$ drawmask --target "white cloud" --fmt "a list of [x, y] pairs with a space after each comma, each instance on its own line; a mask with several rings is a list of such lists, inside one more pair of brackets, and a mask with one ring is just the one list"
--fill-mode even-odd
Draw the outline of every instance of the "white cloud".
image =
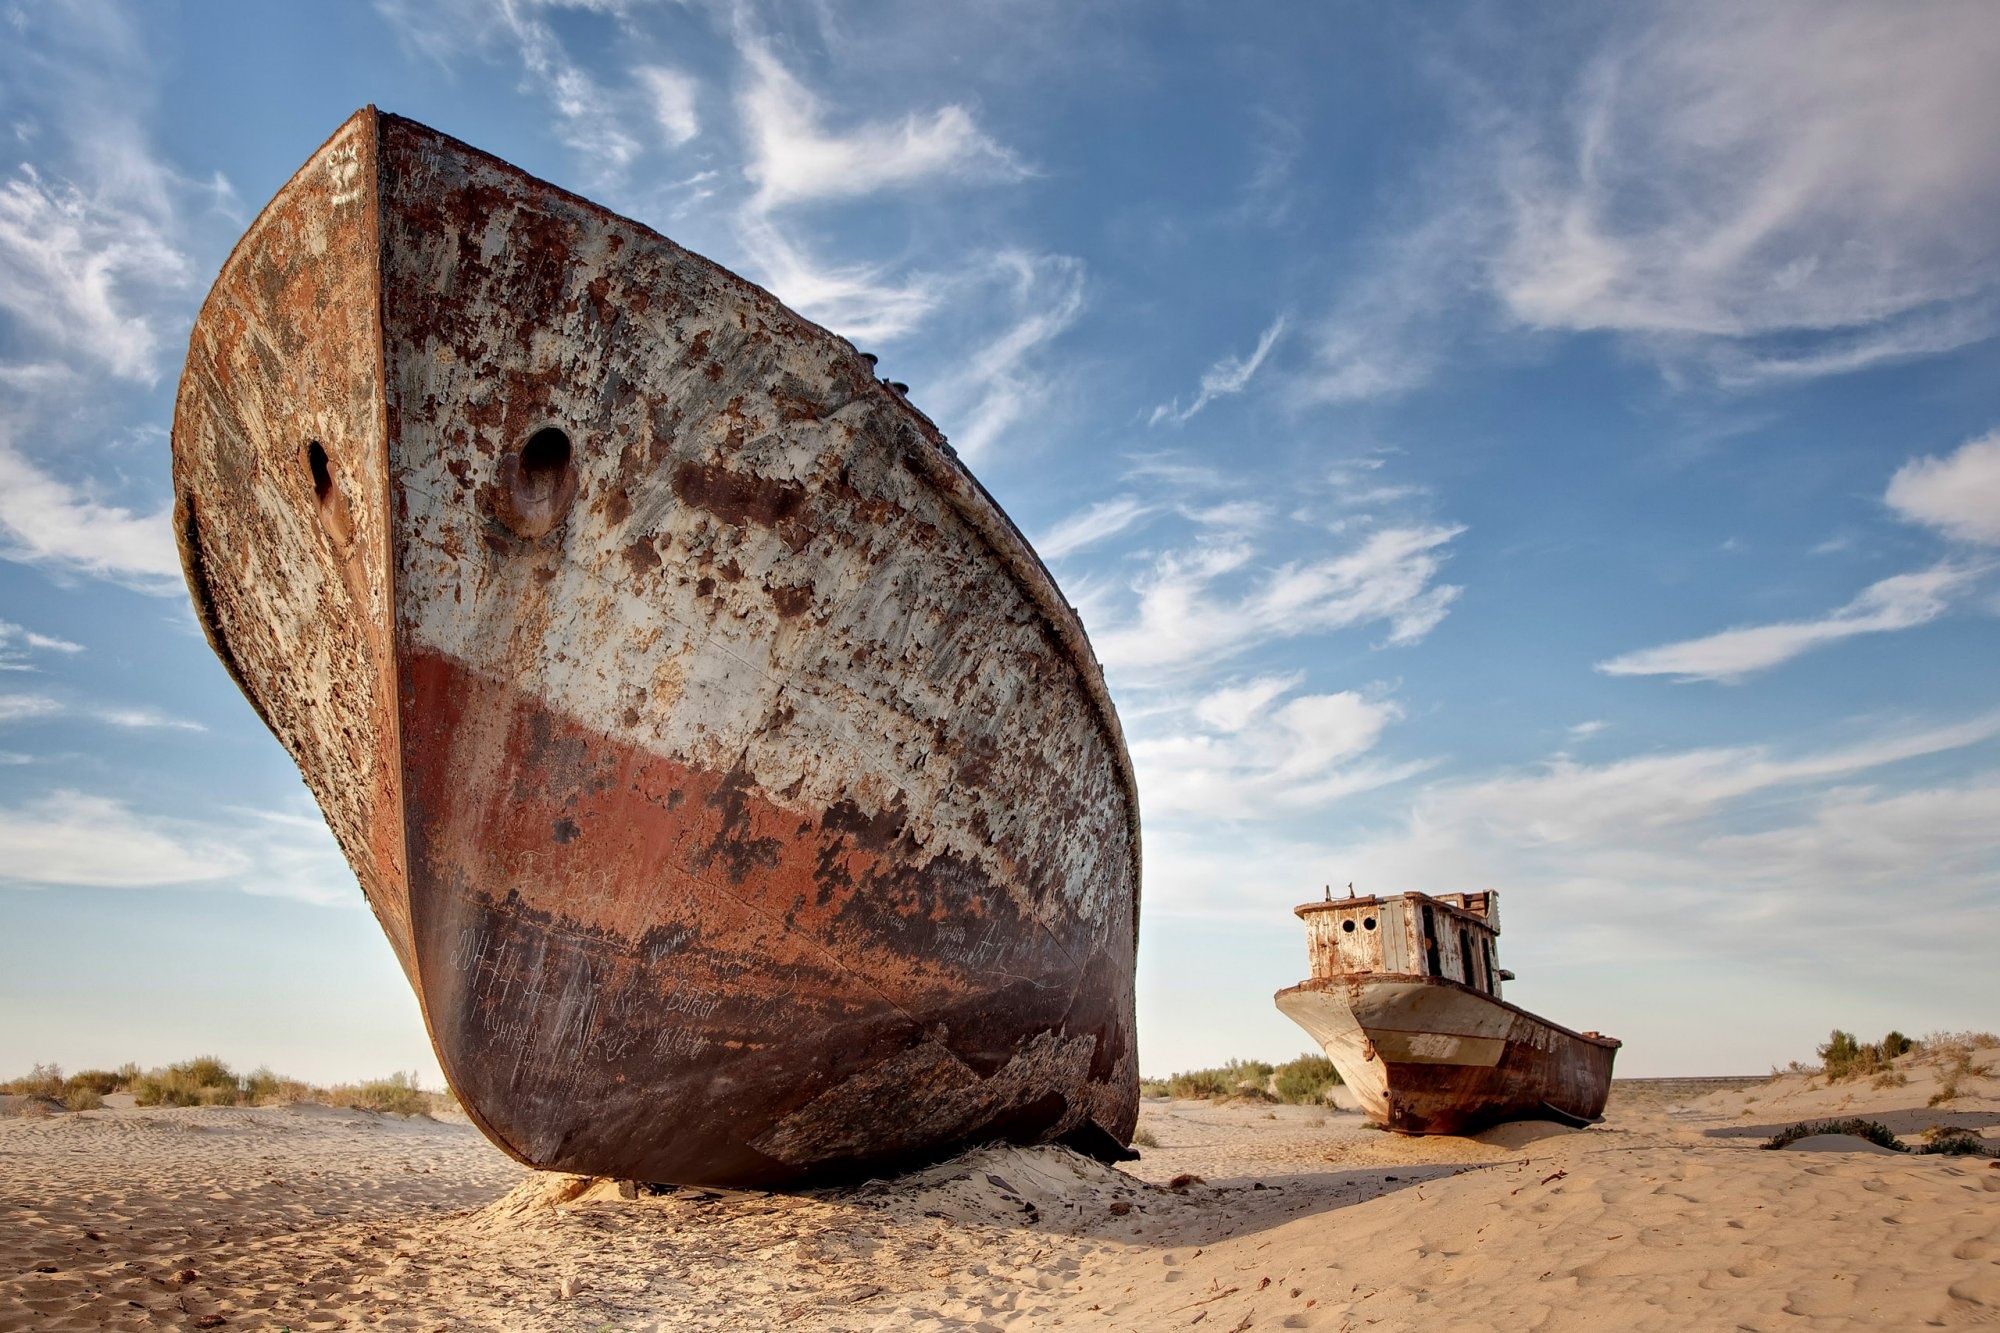
[[1427, 525], [1382, 528], [1342, 555], [1252, 571], [1253, 549], [1241, 540], [1211, 540], [1159, 556], [1135, 585], [1136, 611], [1093, 627], [1092, 638], [1102, 661], [1115, 676], [1134, 684], [1213, 665], [1251, 648], [1285, 638], [1378, 623], [1388, 625], [1390, 644], [1409, 644], [1421, 639], [1442, 619], [1460, 589], [1434, 582], [1446, 556], [1445, 548], [1464, 528]]
[[1461, 309], [1466, 301], [1480, 301], [1480, 256], [1490, 248], [1494, 221], [1468, 200], [1459, 198], [1378, 243], [1358, 266], [1362, 276], [1310, 330], [1311, 364], [1291, 381], [1291, 395], [1302, 403], [1344, 403], [1398, 396], [1427, 381], [1438, 363], [1441, 349], [1465, 318]]
[[123, 801], [64, 789], [17, 805], [0, 805], [0, 886], [23, 888], [91, 888], [140, 889], [187, 886], [210, 886], [325, 905], [351, 905], [361, 900], [353, 875], [318, 814], [246, 809], [228, 810], [229, 820], [185, 820], [140, 814]]
[[1284, 675], [1257, 677], [1211, 690], [1196, 701], [1191, 710], [1193, 717], [1204, 726], [1216, 732], [1229, 733], [1242, 732], [1267, 710], [1271, 704], [1303, 683], [1304, 673], [1295, 672]]
[[1241, 393], [1261, 366], [1284, 331], [1286, 320], [1281, 314], [1264, 331], [1248, 358], [1225, 357], [1210, 367], [1202, 377], [1197, 395], [1186, 409], [1180, 407], [1178, 397], [1171, 402], [1157, 406], [1148, 420], [1151, 426], [1166, 420], [1176, 425], [1183, 424], [1216, 399]]
[[119, 801], [63, 790], [16, 807], [0, 807], [0, 882], [16, 885], [139, 888], [217, 881], [249, 870], [254, 862], [218, 832], [195, 825], [140, 816]]
[[[1991, 96], [1991, 71], [2000, 60], [2000, 22], [1980, 0], [1889, 9], [1861, 0], [1734, 5], [1718, 0], [1674, 7], [1601, 54], [1576, 92], [1566, 125], [1523, 133], [1503, 166], [1509, 236], [1492, 269], [1495, 288], [1515, 317], [1541, 327], [1732, 339], [1772, 334], [1833, 333], [1842, 339], [1830, 370], [1869, 363], [1871, 337], [1907, 342], [1911, 319], [1935, 329], [1949, 307], [1993, 290], [2000, 172], [1989, 146], [2000, 133], [2000, 102]], [[1984, 323], [1960, 330], [1959, 342], [1992, 332]]]
[[1885, 495], [1887, 504], [1906, 520], [1930, 526], [1957, 540], [2000, 546], [2000, 430], [1970, 441], [1945, 458], [1921, 457], [1906, 463], [1893, 477]]
[[202, 724], [185, 719], [177, 718], [154, 709], [125, 707], [97, 707], [86, 711], [85, 715], [109, 725], [132, 730], [169, 730], [206, 731]]
[[0, 557], [103, 577], [160, 595], [179, 595], [183, 585], [167, 507], [146, 515], [97, 500], [85, 488], [57, 479], [16, 451], [4, 437], [0, 437]]
[[1597, 670], [1610, 675], [1669, 675], [1683, 681], [1735, 681], [1786, 662], [1810, 650], [1858, 635], [1906, 629], [1929, 622], [1946, 612], [1953, 598], [1970, 587], [1986, 567], [1940, 564], [1927, 570], [1893, 576], [1876, 582], [1846, 605], [1819, 619], [1734, 628], [1708, 636], [1625, 654], [1597, 664]]
[[8, 621], [0, 620], [0, 671], [32, 671], [37, 669], [31, 657], [34, 653], [56, 653], [72, 655], [83, 651], [83, 646], [69, 641], [35, 632]]
[[1560, 142], [1531, 146], [1511, 163], [1512, 236], [1496, 272], [1500, 293], [1522, 319], [1567, 328], [1738, 335], [1787, 330], [1847, 329], [1900, 316], [1989, 283], [2000, 175], [1989, 149], [2000, 128], [2000, 106], [1991, 95], [1991, 71], [2000, 60], [2000, 22], [1978, 1], [1895, 9], [1850, 3], [1693, 4], [1677, 7], [1601, 57], [1586, 79]]
[[1152, 510], [1135, 496], [1125, 495], [1098, 502], [1060, 521], [1033, 540], [1032, 544], [1043, 560], [1057, 560], [1123, 532], [1147, 516]]
[[927, 275], [892, 278], [885, 266], [858, 262], [829, 264], [818, 260], [768, 218], [745, 209], [739, 218], [735, 239], [762, 283], [789, 307], [855, 342], [891, 341], [916, 329], [940, 303], [940, 282]]
[[947, 426], [958, 453], [974, 461], [990, 450], [1006, 430], [1046, 398], [1050, 380], [1036, 362], [1048, 344], [1070, 327], [1084, 306], [1084, 269], [1081, 261], [1069, 257], [1010, 251], [995, 256], [985, 270], [1006, 291], [1006, 325], [994, 336], [959, 359], [955, 370], [929, 389], [926, 397], [936, 403], [936, 418]]
[[1190, 815], [1206, 820], [1263, 820], [1321, 808], [1335, 799], [1411, 776], [1423, 765], [1387, 766], [1354, 762], [1375, 746], [1385, 728], [1402, 715], [1396, 704], [1352, 691], [1299, 695], [1279, 702], [1300, 680], [1294, 676], [1261, 678], [1211, 691], [1171, 717], [1181, 726], [1165, 726], [1156, 718], [1136, 729], [1130, 745], [1144, 811], [1171, 824], [1175, 816]]
[[8, 367], [4, 383], [31, 390], [82, 371], [150, 385], [157, 380], [168, 306], [193, 279], [192, 265], [183, 247], [177, 205], [189, 195], [219, 199], [227, 181], [192, 182], [153, 155], [149, 147], [148, 103], [154, 80], [145, 41], [125, 8], [116, 5], [48, 6], [23, 12], [14, 40], [0, 46], [0, 82], [14, 111], [54, 110], [48, 133], [27, 140], [33, 154], [0, 187], [0, 309], [41, 349], [32, 364]]
[[[1768, 961], [1774, 933], [1819, 957], [1851, 937], [1857, 908], [1876, 920], [1884, 903], [1924, 886], [1918, 920], [1955, 902], [1993, 913], [1990, 888], [2000, 860], [1990, 833], [2000, 815], [2000, 779], [1989, 774], [1917, 789], [1857, 784], [1856, 779], [1911, 760], [1991, 744], [2000, 734], [2000, 714], [1787, 755], [1761, 744], [1700, 748], [1586, 764], [1558, 754], [1540, 765], [1427, 785], [1399, 819], [1371, 834], [1346, 826], [1335, 843], [1274, 837], [1275, 856], [1213, 843], [1167, 821], [1148, 830], [1149, 857], [1157, 836], [1177, 840], [1173, 858], [1151, 860], [1162, 872], [1157, 892], [1149, 870], [1149, 910], [1249, 917], [1298, 899], [1308, 881], [1358, 879], [1365, 890], [1441, 892], [1490, 885], [1503, 888], [1515, 919], [1528, 910], [1547, 933], [1531, 947], [1557, 957], [1587, 938], [1623, 957], [1714, 952]], [[1914, 929], [1911, 949], [1935, 948], [1935, 931]], [[1210, 874], [1217, 859], [1241, 859], [1236, 873]]]
[[1521, 844], [1567, 845], [1602, 840], [1609, 852], [1622, 832], [1635, 837], [1685, 826], [1716, 816], [1742, 800], [1780, 789], [1806, 787], [1915, 758], [1983, 744], [2000, 735], [2000, 713], [1859, 743], [1786, 758], [1757, 745], [1692, 749], [1591, 764], [1558, 757], [1537, 768], [1471, 782], [1439, 785], [1419, 801], [1412, 821], [1425, 828], [1482, 829], [1487, 835]]
[[867, 122], [844, 134], [826, 129], [823, 103], [761, 45], [748, 41], [740, 49], [750, 74], [737, 99], [749, 141], [746, 172], [758, 190], [752, 207], [765, 212], [784, 205], [863, 195], [937, 178], [1002, 181], [1020, 179], [1029, 173], [1013, 154], [978, 130], [968, 109], [950, 104], [923, 118], [911, 113], [898, 122]]
[[189, 260], [167, 237], [164, 220], [90, 196], [72, 184], [49, 182], [31, 166], [24, 166], [0, 188], [0, 308], [47, 345], [88, 359], [118, 377], [150, 383], [156, 377], [159, 340], [152, 318], [140, 308], [140, 292], [183, 286], [189, 277]]
[[642, 66], [634, 70], [634, 77], [649, 96], [655, 118], [669, 147], [679, 147], [696, 137], [700, 128], [697, 110], [698, 81], [683, 72], [663, 66]]
[[57, 716], [67, 711], [62, 702], [50, 696], [18, 693], [0, 694], [0, 723]]
[[125, 729], [136, 730], [157, 729], [199, 731], [206, 730], [201, 724], [172, 716], [150, 708], [77, 703], [46, 694], [9, 693], [0, 695], [0, 723], [56, 717], [82, 718]]
[[668, 148], [680, 147], [700, 130], [695, 108], [698, 82], [680, 71], [653, 63], [633, 66], [629, 83], [606, 83], [573, 58], [542, 13], [552, 10], [588, 11], [613, 19], [629, 36], [631, 5], [605, 0], [376, 0], [375, 7], [407, 46], [448, 68], [468, 50], [491, 58], [496, 47], [509, 50], [522, 69], [519, 91], [544, 98], [555, 115], [555, 137], [574, 155], [595, 187], [609, 189], [622, 185], [648, 147], [637, 128], [650, 118], [658, 127]]
[[1313, 332], [1314, 367], [1293, 386], [1304, 401], [1345, 402], [1400, 394], [1429, 379], [1450, 343], [1498, 323], [1559, 332], [1610, 332], [1678, 378], [1692, 371], [1734, 388], [1844, 373], [1964, 346], [2000, 330], [2000, 162], [1989, 149], [2000, 133], [2000, 100], [1991, 96], [1991, 71], [2000, 61], [2000, 21], [1985, 0], [1952, 0], [1886, 9], [1872, 0], [1779, 0], [1755, 5], [1699, 0], [1627, 14], [1574, 69], [1562, 96], [1538, 100], [1511, 63], [1480, 79], [1475, 62], [1450, 64], [1466, 97], [1465, 132], [1413, 182], [1413, 215], [1399, 217]]

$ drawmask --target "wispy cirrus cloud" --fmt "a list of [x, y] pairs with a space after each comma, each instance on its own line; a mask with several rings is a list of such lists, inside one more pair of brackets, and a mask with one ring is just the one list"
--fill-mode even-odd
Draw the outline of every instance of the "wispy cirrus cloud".
[[1921, 571], [1892, 576], [1872, 584], [1849, 603], [1820, 618], [1735, 628], [1693, 639], [1621, 655], [1597, 664], [1598, 671], [1615, 676], [1666, 675], [1685, 682], [1702, 681], [1733, 682], [1779, 665], [1812, 650], [1856, 636], [1908, 629], [1935, 620], [1990, 567], [1946, 563]]
[[[1990, 558], [1944, 560], [1928, 568], [1878, 580], [1840, 608], [1816, 618], [1742, 627], [1621, 655], [1597, 664], [1597, 670], [1610, 675], [1667, 675], [1681, 681], [1735, 682], [1816, 649], [1856, 636], [1905, 630], [1935, 621], [1976, 588], [1996, 564]], [[2000, 546], [2000, 431], [1974, 439], [1945, 457], [1924, 456], [1908, 461], [1893, 476], [1884, 495], [1884, 503], [1902, 519], [1932, 528], [1955, 541]]]
[[1891, 14], [1869, 3], [1795, 3], [1748, 6], [1704, 2], [1661, 12], [1610, 43], [1588, 66], [1565, 120], [1525, 134], [1502, 168], [1508, 199], [1508, 238], [1492, 269], [1497, 292], [1517, 318], [1543, 327], [1743, 339], [1768, 334], [1899, 332], [1899, 322], [1992, 290], [2000, 175], [1988, 148], [2000, 126], [1989, 75], [2000, 54], [2000, 24], [1983, 4], [1947, 3]]
[[1042, 363], [1048, 345], [1071, 326], [1085, 305], [1085, 274], [1082, 262], [1067, 256], [1007, 251], [996, 255], [971, 278], [1004, 291], [1000, 330], [962, 355], [952, 370], [927, 389], [927, 401], [934, 401], [936, 419], [949, 425], [955, 447], [968, 459], [976, 460], [989, 451], [1007, 429], [1047, 400], [1052, 376]]
[[0, 694], [0, 723], [54, 719], [82, 719], [130, 730], [168, 730], [201, 731], [206, 729], [199, 723], [175, 717], [152, 708], [78, 702], [69, 698], [45, 693], [16, 692]]
[[1936, 354], [1993, 336], [2000, 321], [2000, 169], [1988, 147], [2000, 130], [2000, 103], [1990, 96], [1990, 71], [2000, 59], [2000, 20], [1978, 0], [1953, 0], [1889, 13], [1867, 0], [1787, 0], [1754, 6], [1703, 1], [1613, 17], [1591, 49], [1570, 64], [1565, 95], [1536, 101], [1502, 49], [1448, 65], [1468, 95], [1464, 132], [1414, 187], [1422, 197], [1314, 331], [1315, 365], [1294, 387], [1305, 400], [1341, 402], [1400, 394], [1430, 378], [1449, 344], [1485, 327], [1613, 334], [1675, 376], [1696, 375], [1735, 389], [1848, 373], [1897, 359]]
[[1182, 408], [1178, 398], [1155, 407], [1149, 418], [1149, 425], [1157, 425], [1164, 421], [1176, 425], [1184, 424], [1218, 398], [1243, 393], [1283, 333], [1287, 319], [1281, 314], [1262, 332], [1254, 349], [1245, 357], [1227, 356], [1210, 366], [1201, 379], [1198, 392], [1186, 408]]
[[751, 206], [761, 211], [814, 202], [866, 195], [932, 180], [1005, 181], [1023, 179], [1030, 171], [1013, 153], [981, 131], [967, 108], [952, 103], [923, 116], [913, 112], [899, 119], [864, 121], [842, 132], [828, 128], [826, 106], [761, 43], [746, 40], [740, 47], [747, 74], [737, 97], [745, 129], [747, 157], [744, 170], [757, 189]]
[[157, 376], [160, 341], [156, 316], [144, 307], [143, 297], [187, 285], [191, 271], [187, 256], [169, 237], [170, 222], [99, 193], [89, 194], [72, 182], [48, 180], [32, 166], [24, 166], [0, 188], [0, 309], [50, 349], [76, 356], [119, 378], [151, 383]]
[[1415, 525], [1378, 528], [1346, 552], [1322, 558], [1260, 565], [1253, 544], [1243, 540], [1207, 540], [1157, 556], [1135, 583], [1136, 605], [1128, 615], [1109, 614], [1093, 621], [1092, 639], [1105, 666], [1120, 680], [1142, 683], [1213, 667], [1250, 649], [1286, 639], [1369, 625], [1387, 626], [1387, 643], [1402, 645], [1422, 640], [1442, 619], [1461, 589], [1438, 582], [1450, 542], [1465, 530], [1459, 526]]
[[751, 272], [785, 303], [811, 319], [858, 343], [893, 341], [916, 330], [935, 312], [943, 299], [945, 280], [927, 273], [896, 273], [890, 265], [862, 260], [830, 261], [820, 258], [775, 219], [746, 210], [739, 214], [735, 238]]
[[82, 645], [57, 637], [39, 633], [8, 621], [0, 620], [0, 671], [34, 671], [39, 669], [34, 655], [52, 653], [70, 657], [85, 650]]
[[651, 60], [638, 60], [623, 70], [594, 71], [572, 55], [546, 15], [565, 10], [592, 14], [618, 24], [628, 38], [635, 30], [634, 13], [644, 5], [595, 0], [376, 0], [375, 8], [407, 47], [449, 69], [470, 52], [484, 59], [512, 60], [521, 68], [520, 91], [543, 98], [553, 114], [554, 136], [570, 151], [595, 189], [617, 189], [656, 144], [648, 129], [658, 132], [657, 144], [671, 150], [686, 145], [700, 134], [699, 80], [681, 69]]
[[1036, 551], [1046, 560], [1057, 560], [1111, 538], [1139, 523], [1153, 510], [1136, 496], [1124, 495], [1095, 503], [1059, 521], [1032, 540]]

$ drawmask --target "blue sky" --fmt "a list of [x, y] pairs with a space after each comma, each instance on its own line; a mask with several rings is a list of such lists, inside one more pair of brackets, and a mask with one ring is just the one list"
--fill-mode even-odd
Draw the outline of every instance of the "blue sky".
[[1293, 906], [1321, 889], [1500, 889], [1513, 1000], [1625, 1039], [1624, 1074], [1740, 1072], [1806, 1055], [1828, 1028], [2000, 1027], [2000, 213], [2000, 14], [1986, 3], [1609, 6], [967, 3], [809, 4], [380, 0], [371, 6], [156, 3], [0, 6], [0, 1070], [218, 1054], [323, 1079], [433, 1066], [409, 990], [293, 769], [211, 657], [189, 614], [167, 521], [170, 403], [192, 314], [248, 219], [339, 121], [365, 102], [424, 121], [662, 230], [880, 355], [1038, 546], [1085, 619], [1112, 683], [1140, 776], [1147, 858], [1140, 977], [1142, 1063], [1150, 1073], [1307, 1046], [1269, 998], [1307, 969]]

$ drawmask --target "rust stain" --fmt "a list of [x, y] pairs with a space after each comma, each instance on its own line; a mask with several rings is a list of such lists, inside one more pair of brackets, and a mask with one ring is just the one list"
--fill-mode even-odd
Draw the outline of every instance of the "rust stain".
[[265, 209], [229, 260], [195, 327], [174, 421], [178, 531], [196, 605], [216, 651], [306, 776], [416, 990], [443, 1069], [476, 1122], [502, 1147], [532, 1165], [653, 1180], [770, 1186], [895, 1167], [987, 1138], [1056, 1139], [1115, 1154], [1137, 1117], [1132, 991], [1139, 880], [1137, 804], [1121, 732], [1081, 626], [1027, 543], [934, 430], [852, 347], [669, 240], [422, 126], [368, 110], [349, 120]]

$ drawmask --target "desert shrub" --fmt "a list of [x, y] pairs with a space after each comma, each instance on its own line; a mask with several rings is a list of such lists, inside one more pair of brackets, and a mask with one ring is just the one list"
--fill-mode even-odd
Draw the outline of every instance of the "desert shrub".
[[1917, 1053], [1927, 1060], [1950, 1059], [1962, 1054], [1969, 1055], [1983, 1049], [2000, 1047], [2000, 1034], [1968, 1030], [1956, 1031], [1934, 1031], [1913, 1044]]
[[64, 1077], [59, 1065], [37, 1063], [28, 1075], [0, 1084], [0, 1093], [60, 1100], [66, 1090]]
[[1327, 1089], [1341, 1081], [1331, 1060], [1324, 1056], [1308, 1053], [1277, 1067], [1274, 1072], [1274, 1088], [1280, 1100], [1292, 1104], [1316, 1104], [1323, 1101]]
[[1217, 1068], [1176, 1073], [1167, 1080], [1168, 1095], [1181, 1099], [1224, 1100], [1240, 1097], [1268, 1099], [1265, 1088], [1274, 1071], [1273, 1065], [1262, 1061], [1237, 1059]]
[[1162, 1145], [1155, 1135], [1148, 1129], [1142, 1127], [1135, 1131], [1131, 1141], [1132, 1146], [1142, 1148], [1158, 1148]]
[[1234, 1085], [1219, 1068], [1175, 1073], [1167, 1081], [1169, 1096], [1181, 1099], [1210, 1099], [1227, 1097], [1233, 1090]]
[[105, 1102], [104, 1094], [98, 1091], [94, 1085], [84, 1084], [68, 1088], [62, 1100], [65, 1107], [71, 1111], [81, 1111], [102, 1108]]
[[341, 1085], [325, 1090], [322, 1099], [329, 1105], [380, 1112], [391, 1112], [404, 1115], [429, 1115], [433, 1108], [433, 1097], [420, 1088], [417, 1073], [396, 1072], [387, 1078], [358, 1084]]
[[1913, 1150], [1920, 1155], [1972, 1156], [1983, 1157], [2000, 1156], [1977, 1132], [1965, 1127], [1932, 1125], [1923, 1132], [1924, 1144]]
[[320, 1090], [301, 1080], [276, 1074], [265, 1065], [243, 1077], [242, 1083], [245, 1103], [259, 1106], [286, 1106], [314, 1100], [320, 1098]]
[[85, 1070], [72, 1075], [65, 1081], [65, 1097], [86, 1088], [100, 1096], [125, 1090], [125, 1082], [119, 1073], [103, 1070]]
[[1802, 1139], [1823, 1135], [1850, 1135], [1896, 1151], [1906, 1150], [1893, 1132], [1879, 1122], [1855, 1118], [1797, 1123], [1774, 1135], [1761, 1146], [1767, 1149], [1781, 1149]]
[[1909, 1082], [1906, 1074], [1900, 1070], [1886, 1069], [1876, 1075], [1872, 1081], [1872, 1087], [1879, 1089], [1904, 1086]]
[[134, 1080], [131, 1088], [138, 1106], [231, 1106], [245, 1100], [241, 1080], [219, 1058], [205, 1056], [150, 1071]]
[[1165, 1097], [1171, 1095], [1168, 1081], [1161, 1079], [1141, 1079], [1139, 1087], [1141, 1097]]
[[[1829, 1082], [1837, 1082], [1848, 1078], [1878, 1075], [1887, 1070], [1895, 1059], [1911, 1051], [1917, 1044], [1900, 1032], [1892, 1030], [1877, 1043], [1860, 1044], [1851, 1033], [1836, 1028], [1830, 1034], [1829, 1042], [1819, 1047], [1817, 1053], [1822, 1061], [1823, 1071]], [[1795, 1064], [1794, 1072], [1810, 1072]]]

